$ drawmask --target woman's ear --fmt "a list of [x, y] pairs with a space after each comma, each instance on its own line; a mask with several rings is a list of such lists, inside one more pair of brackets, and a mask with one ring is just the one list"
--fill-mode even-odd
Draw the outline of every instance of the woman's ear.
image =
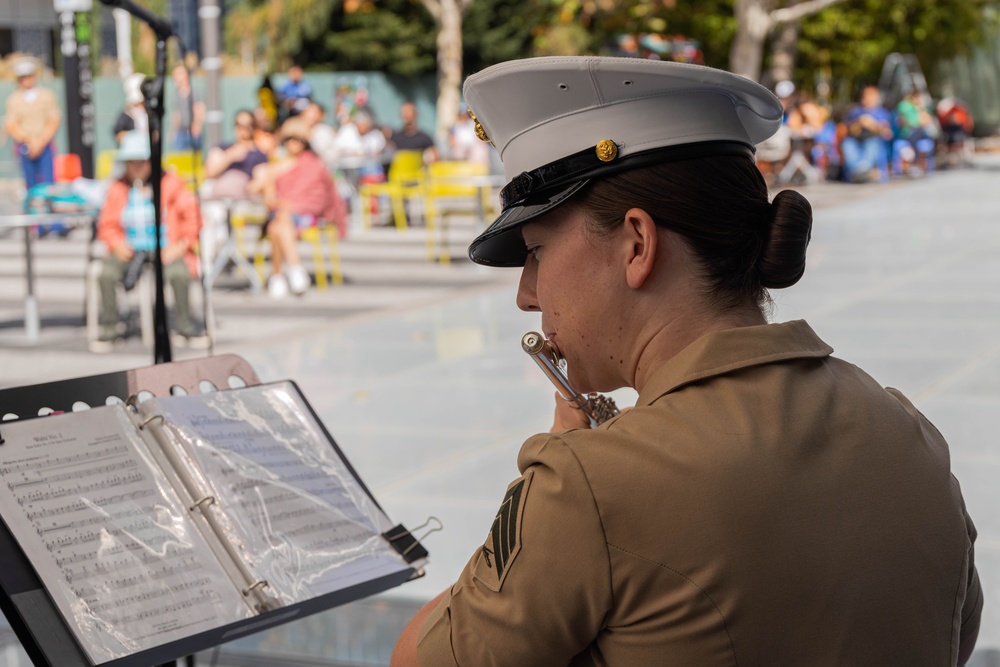
[[658, 229], [656, 223], [644, 209], [633, 208], [626, 211], [624, 223], [624, 232], [628, 245], [627, 255], [626, 278], [628, 286], [633, 289], [638, 289], [643, 286], [651, 274], [655, 265], [658, 248]]

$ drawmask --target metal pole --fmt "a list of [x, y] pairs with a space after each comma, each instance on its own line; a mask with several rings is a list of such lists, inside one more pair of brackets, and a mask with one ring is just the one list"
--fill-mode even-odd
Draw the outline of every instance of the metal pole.
[[161, 240], [162, 215], [161, 183], [163, 172], [162, 159], [164, 84], [167, 57], [165, 37], [158, 37], [156, 45], [156, 74], [154, 79], [144, 81], [142, 85], [149, 122], [150, 146], [151, 150], [153, 203], [155, 226], [155, 245], [154, 270], [156, 291], [154, 309], [154, 364], [173, 361], [168, 333], [164, 291], [164, 283]]
[[89, 13], [66, 11], [60, 14], [61, 32], [61, 50], [64, 57], [64, 69], [66, 104], [66, 116], [69, 145], [69, 152], [75, 154], [80, 158], [83, 176], [89, 178], [94, 177], [94, 164], [93, 147], [95, 138], [94, 123], [95, 116], [93, 103], [91, 97], [92, 90], [90, 40], [91, 29]]
[[221, 11], [218, 0], [199, 0], [199, 11], [202, 59], [201, 66], [205, 74], [206, 91], [205, 146], [216, 146], [222, 141], [222, 130], [224, 119], [221, 103], [220, 82], [221, 60], [219, 56], [220, 46], [220, 19]]
[[131, 47], [131, 15], [126, 11], [120, 8], [114, 8], [112, 12], [115, 24], [115, 28], [118, 66], [120, 79], [124, 80], [129, 75], [133, 73], [133, 65]]

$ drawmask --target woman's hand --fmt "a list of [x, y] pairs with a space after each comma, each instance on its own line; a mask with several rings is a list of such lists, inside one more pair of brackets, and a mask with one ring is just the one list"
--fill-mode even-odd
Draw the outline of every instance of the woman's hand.
[[555, 397], [555, 404], [554, 421], [550, 433], [556, 433], [570, 429], [581, 428], [590, 428], [590, 422], [587, 414], [573, 403], [564, 399], [557, 390], [554, 395]]
[[164, 266], [168, 265], [182, 258], [186, 253], [189, 247], [187, 241], [179, 241], [179, 242], [169, 245], [161, 251], [161, 256], [162, 262]]
[[112, 254], [118, 259], [123, 262], [127, 262], [130, 261], [134, 254], [134, 250], [127, 242], [121, 242], [112, 249]]

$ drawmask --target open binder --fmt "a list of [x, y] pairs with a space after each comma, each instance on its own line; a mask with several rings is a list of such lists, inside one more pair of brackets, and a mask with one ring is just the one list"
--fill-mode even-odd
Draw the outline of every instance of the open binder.
[[40, 418], [0, 422], [0, 510], [6, 530], [0, 535], [0, 548], [17, 556], [0, 574], [3, 609], [36, 665], [148, 665], [166, 662], [253, 632], [394, 587], [417, 575], [428, 554], [405, 529], [390, 522], [293, 382], [286, 381], [208, 393], [155, 397]]

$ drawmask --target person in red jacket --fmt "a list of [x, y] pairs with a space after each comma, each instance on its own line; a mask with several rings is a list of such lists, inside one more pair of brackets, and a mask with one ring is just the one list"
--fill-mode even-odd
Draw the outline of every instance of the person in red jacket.
[[[99, 280], [101, 296], [100, 331], [98, 339], [90, 345], [93, 352], [110, 352], [120, 332], [120, 321], [116, 295], [118, 284], [130, 289], [142, 268], [155, 250], [155, 228], [152, 198], [150, 150], [148, 137], [142, 132], [132, 131], [123, 136], [116, 159], [124, 164], [124, 175], [110, 184], [98, 221], [97, 238], [107, 246], [109, 253], [103, 264]], [[199, 238], [200, 220], [196, 199], [177, 176], [165, 172], [161, 182], [161, 255], [165, 280], [172, 288], [174, 305], [173, 314], [176, 343], [198, 346], [206, 339], [202, 329], [196, 325], [191, 315], [189, 295], [191, 277], [197, 274], [197, 259], [194, 252]]]

